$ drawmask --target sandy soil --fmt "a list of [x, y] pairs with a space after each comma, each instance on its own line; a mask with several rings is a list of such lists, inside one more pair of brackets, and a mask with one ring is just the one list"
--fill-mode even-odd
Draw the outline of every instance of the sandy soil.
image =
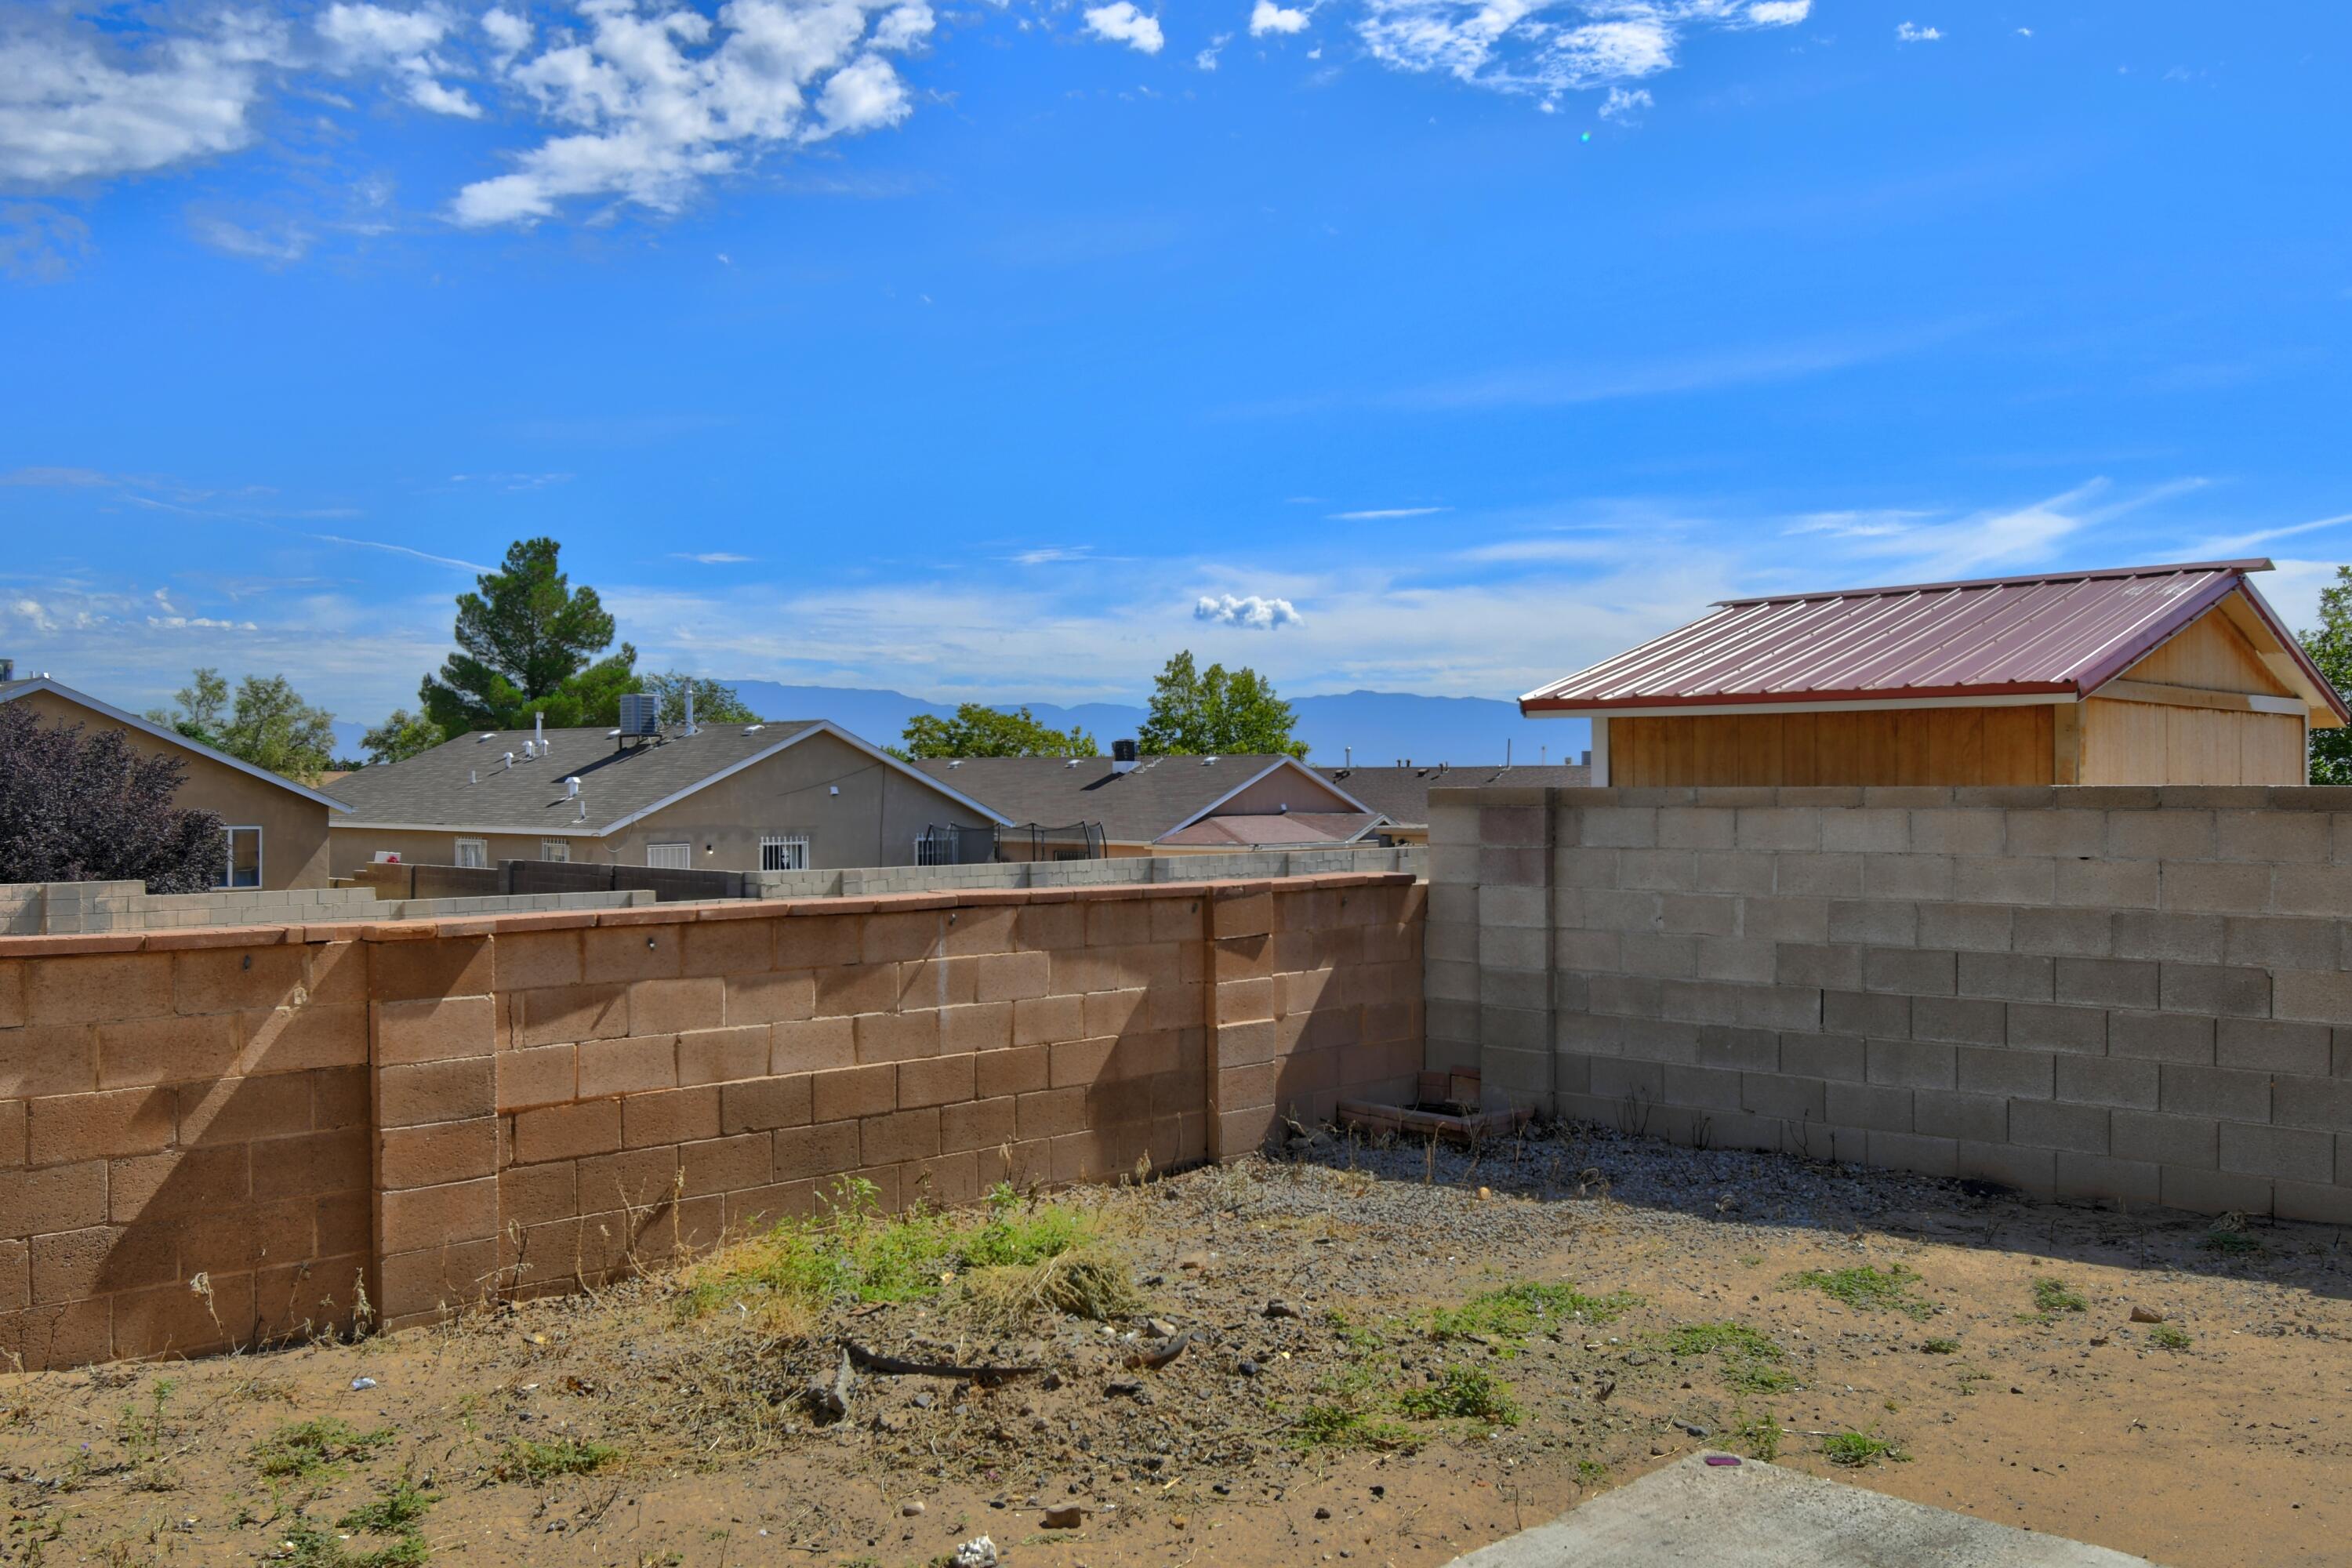
[[[2033, 1204], [1959, 1185], [1766, 1156], [1690, 1151], [1590, 1127], [1482, 1154], [1313, 1144], [1286, 1160], [1191, 1173], [1127, 1190], [1071, 1194], [1118, 1238], [1153, 1316], [1194, 1339], [1163, 1369], [1129, 1368], [1150, 1329], [1062, 1318], [996, 1337], [940, 1302], [835, 1310], [809, 1338], [768, 1335], [741, 1315], [681, 1319], [672, 1280], [658, 1274], [594, 1298], [485, 1308], [444, 1329], [207, 1361], [0, 1378], [0, 1563], [416, 1563], [598, 1564], [931, 1564], [982, 1532], [1017, 1565], [1438, 1563], [1696, 1447], [1778, 1448], [1780, 1463], [2000, 1521], [2087, 1540], [2183, 1568], [2345, 1563], [2352, 1268], [2334, 1229], [2256, 1224], [2215, 1234], [2208, 1218]], [[1431, 1313], [1518, 1280], [1639, 1298], [1608, 1322], [1546, 1320], [1524, 1337], [1439, 1338]], [[820, 1426], [801, 1399], [842, 1338], [909, 1359], [1039, 1363], [1051, 1373], [984, 1387], [950, 1378], [866, 1376], [844, 1421]], [[1525, 1415], [1516, 1426], [1410, 1417], [1389, 1406], [1452, 1367], [1505, 1381]], [[290, 1424], [326, 1417], [389, 1435], [319, 1476], [265, 1476], [255, 1447]], [[1913, 1270], [1906, 1311], [1839, 1300], [1795, 1277], [1866, 1266]], [[335, 1523], [403, 1478], [433, 1501], [409, 1542]], [[515, 1442], [609, 1444], [593, 1471], [533, 1479], [515, 1473]], [[1675, 1330], [1729, 1321], [1766, 1336], [1779, 1362], [1673, 1351]], [[1363, 1410], [1381, 1447], [1308, 1444], [1302, 1429], [1315, 1405]], [[1834, 1466], [1824, 1447], [1843, 1432], [1882, 1438], [1909, 1457]], [[2035, 1280], [2058, 1279], [2083, 1305], [2036, 1305]], [[1084, 1506], [1079, 1527], [1046, 1529], [1047, 1508]]]

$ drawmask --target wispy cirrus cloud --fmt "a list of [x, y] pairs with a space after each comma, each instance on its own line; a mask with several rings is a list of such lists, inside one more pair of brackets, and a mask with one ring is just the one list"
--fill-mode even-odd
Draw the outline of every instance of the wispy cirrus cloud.
[[698, 552], [672, 552], [671, 558], [706, 565], [739, 564], [751, 563], [755, 558], [743, 554], [716, 551]]
[[1372, 521], [1402, 519], [1443, 513], [1453, 509], [1443, 506], [1418, 506], [1342, 511], [1326, 514], [1328, 519], [1336, 521]]

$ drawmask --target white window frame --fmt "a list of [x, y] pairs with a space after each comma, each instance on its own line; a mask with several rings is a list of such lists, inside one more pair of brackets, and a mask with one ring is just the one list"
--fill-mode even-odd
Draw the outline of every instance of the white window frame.
[[560, 839], [542, 839], [540, 847], [540, 858], [544, 861], [568, 863], [571, 859], [569, 840]]
[[[486, 868], [490, 865], [488, 838], [458, 837], [455, 841], [455, 864], [459, 867]], [[468, 858], [469, 849], [474, 858]]]
[[[645, 864], [649, 868], [690, 869], [693, 864], [691, 841], [678, 841], [661, 843], [647, 843], [645, 852]], [[657, 852], [675, 851], [677, 858], [674, 860], [656, 858]]]
[[763, 871], [795, 871], [810, 869], [811, 846], [809, 834], [765, 834], [760, 839], [760, 869]]
[[[264, 855], [266, 841], [263, 828], [257, 825], [225, 825], [223, 878], [215, 886], [226, 890], [260, 889], [266, 883], [266, 868]], [[253, 881], [242, 889], [235, 880], [236, 858], [236, 844], [239, 834], [249, 834], [253, 837], [255, 873]]]

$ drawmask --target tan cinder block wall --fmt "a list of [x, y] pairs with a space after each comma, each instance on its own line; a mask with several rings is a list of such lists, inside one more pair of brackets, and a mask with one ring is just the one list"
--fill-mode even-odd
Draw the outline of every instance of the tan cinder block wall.
[[1489, 1095], [1709, 1145], [1776, 1149], [2006, 1184], [2031, 1191], [2345, 1223], [2352, 1217], [2352, 788], [2180, 787], [1447, 791], [1434, 793], [1427, 975], [1431, 1059], [1482, 1060]]
[[213, 1350], [352, 1320], [362, 1287], [376, 1320], [394, 1328], [494, 1294], [561, 1290], [812, 1207], [835, 1176], [862, 1176], [889, 1205], [969, 1201], [992, 1184], [1097, 1180], [1246, 1152], [1290, 1117], [1325, 1117], [1339, 1095], [1401, 1096], [1420, 1059], [1421, 890], [1409, 875], [1349, 873], [1286, 879], [691, 905], [409, 921], [0, 939], [0, 1347], [32, 1366]]

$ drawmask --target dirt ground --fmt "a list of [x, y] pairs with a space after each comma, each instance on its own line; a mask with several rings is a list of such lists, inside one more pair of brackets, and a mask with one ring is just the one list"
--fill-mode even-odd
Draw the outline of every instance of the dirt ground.
[[[198, 1362], [0, 1377], [0, 1563], [511, 1563], [896, 1568], [942, 1562], [978, 1534], [1023, 1568], [1167, 1564], [1437, 1564], [1700, 1447], [1744, 1452], [1917, 1500], [2198, 1568], [2345, 1563], [2352, 1269], [2334, 1229], [2038, 1204], [1956, 1184], [1768, 1156], [1685, 1150], [1578, 1126], [1479, 1153], [1318, 1142], [1280, 1159], [1064, 1195], [1113, 1237], [1148, 1305], [1109, 1325], [1058, 1316], [994, 1335], [960, 1310], [951, 1280], [929, 1302], [835, 1307], [807, 1335], [775, 1335], [743, 1310], [682, 1314], [677, 1277], [659, 1272], [595, 1297], [478, 1309], [449, 1327]], [[1043, 1367], [995, 1384], [924, 1375], [858, 1374], [844, 1420], [822, 1424], [803, 1397], [846, 1342], [907, 1360]], [[1516, 1285], [1535, 1308], [1531, 1320], [1444, 1314]], [[1481, 1419], [1431, 1412], [1432, 1389], [1508, 1399]], [[269, 1441], [324, 1420], [325, 1446], [272, 1461]], [[1164, 1367], [1129, 1365], [1172, 1332], [1193, 1336]], [[1082, 1506], [1075, 1528], [1048, 1528], [1048, 1509]]]

